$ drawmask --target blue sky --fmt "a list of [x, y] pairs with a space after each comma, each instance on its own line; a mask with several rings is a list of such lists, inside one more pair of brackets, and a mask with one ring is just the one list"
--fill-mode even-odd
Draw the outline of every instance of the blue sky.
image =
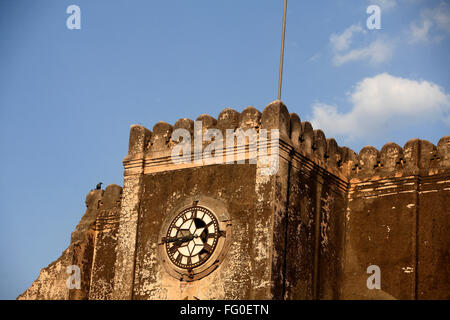
[[[57, 258], [68, 245], [72, 232], [85, 210], [84, 197], [97, 182], [122, 184], [122, 160], [127, 152], [129, 125], [139, 122], [150, 129], [159, 121], [174, 123], [180, 118], [196, 118], [204, 112], [216, 117], [223, 108], [230, 107], [240, 111], [251, 104], [261, 110], [276, 98], [283, 0], [196, 0], [192, 1], [90, 0], [0, 0], [0, 122], [2, 154], [0, 161], [2, 167], [0, 217], [0, 299], [13, 299], [31, 285], [41, 269]], [[291, 111], [322, 129], [328, 137], [335, 137], [339, 144], [349, 146], [357, 152], [368, 143], [380, 149], [389, 140], [402, 146], [411, 138], [427, 139], [435, 144], [450, 131], [450, 1], [435, 0], [360, 0], [292, 1], [288, 3], [285, 70], [282, 99]], [[367, 30], [367, 6], [375, 3], [381, 7], [381, 30]], [[73, 3], [81, 8], [81, 30], [68, 30], [66, 8]]]

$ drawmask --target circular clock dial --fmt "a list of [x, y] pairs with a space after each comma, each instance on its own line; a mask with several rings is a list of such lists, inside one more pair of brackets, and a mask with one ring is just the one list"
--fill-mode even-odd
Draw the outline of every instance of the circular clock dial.
[[181, 268], [187, 269], [191, 269], [196, 267], [207, 261], [216, 248], [219, 236], [219, 224], [213, 213], [202, 207], [196, 206], [184, 210], [175, 217], [171, 223], [166, 234], [165, 243], [167, 253], [172, 263]]

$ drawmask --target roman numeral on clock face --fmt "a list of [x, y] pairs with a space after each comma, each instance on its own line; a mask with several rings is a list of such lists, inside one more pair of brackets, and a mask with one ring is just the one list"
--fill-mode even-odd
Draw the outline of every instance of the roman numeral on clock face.
[[174, 245], [171, 247], [170, 247], [169, 251], [172, 255], [173, 254], [178, 250], [178, 246]]
[[212, 253], [212, 248], [209, 244], [205, 243], [204, 245], [204, 249], [210, 253], [211, 251]]

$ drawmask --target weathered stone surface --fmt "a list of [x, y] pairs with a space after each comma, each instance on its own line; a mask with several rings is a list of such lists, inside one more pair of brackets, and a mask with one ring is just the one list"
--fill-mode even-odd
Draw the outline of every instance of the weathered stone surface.
[[89, 299], [93, 300], [98, 299], [113, 299], [115, 271], [115, 264], [117, 256], [116, 252], [122, 193], [122, 187], [115, 185], [109, 185], [105, 190], [98, 212], [95, 228], [95, 248], [91, 272], [91, 282], [89, 293]]
[[295, 148], [299, 149], [301, 148], [302, 138], [302, 130], [300, 117], [295, 113], [291, 113], [290, 116], [290, 120], [291, 134], [290, 138], [292, 143]]
[[[211, 166], [203, 168], [186, 169], [146, 175], [143, 181], [143, 193], [139, 216], [139, 224], [137, 232], [135, 276], [133, 294], [133, 299], [176, 299], [193, 298], [186, 290], [199, 299], [249, 299], [252, 295], [251, 277], [254, 273], [251, 264], [252, 260], [248, 255], [249, 249], [258, 243], [253, 242], [254, 233], [270, 232], [270, 229], [259, 230], [250, 222], [254, 220], [256, 199], [255, 194], [256, 165], [230, 165], [228, 166]], [[232, 244], [224, 262], [209, 276], [194, 282], [187, 284], [178, 280], [167, 274], [158, 259], [157, 246], [160, 227], [166, 215], [184, 199], [196, 195], [202, 195], [220, 199], [228, 204], [228, 209], [232, 216]], [[245, 185], [241, 183], [242, 179], [246, 181]], [[270, 260], [269, 255], [263, 258]]]
[[306, 122], [301, 122], [301, 128], [302, 134], [300, 139], [301, 141], [301, 149], [300, 149], [303, 154], [307, 156], [311, 156], [313, 152], [314, 132], [312, 125], [309, 122], [305, 121]]
[[200, 121], [204, 130], [211, 128], [215, 128], [217, 125], [217, 120], [211, 116], [206, 114], [202, 114], [204, 115], [200, 115], [196, 120], [196, 121]]
[[225, 133], [227, 129], [231, 129], [234, 130], [239, 127], [240, 120], [240, 116], [239, 112], [229, 108], [225, 108], [227, 109], [222, 110], [218, 117], [217, 124], [217, 128], [221, 130]]
[[193, 134], [194, 126], [194, 121], [190, 119], [186, 118], [182, 118], [184, 119], [180, 119], [175, 123], [174, 128], [175, 129], [184, 129], [188, 130], [191, 134], [191, 135]]
[[171, 125], [165, 122], [158, 122], [153, 128], [153, 130], [150, 142], [149, 150], [152, 156], [161, 156], [167, 154], [171, 147], [170, 139], [173, 129]]
[[438, 148], [438, 155], [440, 163], [441, 168], [446, 168], [450, 167], [450, 136], [445, 136], [440, 139], [438, 143], [437, 150]]
[[140, 125], [132, 125], [130, 129], [129, 147], [128, 154], [131, 158], [141, 155], [149, 146], [152, 134], [151, 131]]
[[60, 257], [45, 268], [42, 269], [37, 279], [33, 283], [25, 292], [18, 296], [17, 300], [69, 300], [69, 290], [66, 285], [66, 281], [69, 276], [66, 272], [66, 267], [72, 264], [72, 256], [70, 252], [70, 247], [64, 251]]
[[240, 116], [240, 127], [244, 129], [251, 128], [257, 128], [260, 126], [261, 118], [261, 112], [256, 109], [257, 108], [251, 107], [246, 107], [242, 112]]
[[[260, 161], [249, 163], [248, 153], [244, 164], [217, 164], [195, 163], [179, 165], [171, 162], [169, 155], [175, 144], [171, 137], [173, 129], [185, 128], [194, 136], [194, 121], [182, 118], [173, 126], [164, 122], [156, 123], [152, 132], [139, 125], [131, 126], [128, 155], [124, 159], [124, 187], [110, 185], [104, 190], [92, 190], [86, 198], [87, 210], [72, 236], [70, 245], [57, 260], [42, 270], [40, 276], [18, 299], [450, 299], [449, 209], [450, 197], [450, 136], [443, 137], [436, 146], [426, 140], [412, 139], [402, 147], [388, 142], [380, 151], [368, 145], [357, 154], [347, 147], [340, 147], [333, 138], [327, 139], [321, 129], [314, 130], [309, 122], [301, 122], [299, 115], [289, 113], [282, 101], [273, 101], [262, 113], [250, 106], [241, 112], [226, 108], [220, 113], [217, 120], [206, 114], [196, 119], [202, 122], [203, 130], [250, 129], [276, 129], [280, 131], [278, 171], [273, 175], [263, 175], [263, 166]], [[157, 251], [162, 225], [167, 215], [187, 199], [206, 196], [224, 203], [231, 218], [230, 244], [216, 270], [197, 280], [188, 282], [177, 279], [168, 273]], [[66, 268], [75, 264], [81, 268], [81, 288], [68, 290]], [[367, 267], [378, 265], [381, 271], [381, 289], [367, 289]], [[245, 149], [245, 145], [235, 150], [233, 156]], [[204, 149], [210, 143], [202, 143]]]
[[437, 299], [450, 300], [450, 274], [449, 270], [450, 262], [450, 252], [449, 248], [450, 238], [450, 228], [449, 224], [450, 212], [449, 206], [450, 202], [450, 173], [442, 175], [437, 175], [422, 177], [419, 188], [418, 205], [415, 209], [418, 214], [416, 224], [417, 250], [416, 271], [417, 275], [416, 294], [416, 299]]
[[[106, 188], [107, 192], [100, 190], [93, 190], [89, 192], [86, 198], [86, 203], [87, 209], [76, 228], [71, 237], [71, 242], [69, 246], [63, 253], [61, 257], [42, 270], [38, 278], [18, 299], [49, 300], [74, 300], [87, 299], [89, 295], [92, 273], [91, 274], [94, 252], [97, 249], [100, 253], [104, 252], [104, 248], [95, 243], [96, 233], [96, 225], [104, 202], [109, 203], [112, 196], [116, 195], [118, 186], [111, 185]], [[70, 275], [66, 271], [69, 266], [76, 266], [80, 268], [81, 276], [80, 289], [73, 289], [69, 290], [67, 286], [67, 280]], [[108, 242], [109, 246], [115, 247], [116, 244], [114, 240]], [[118, 205], [120, 211], [120, 202]]]
[[[381, 268], [381, 290], [397, 299], [414, 299], [415, 274], [409, 270], [415, 270], [416, 253], [415, 249], [416, 241], [416, 233], [415, 229], [418, 179], [413, 178], [408, 180], [402, 179], [355, 183], [350, 188], [349, 202], [346, 214], [346, 231], [344, 277], [343, 298], [358, 299], [362, 293], [368, 294], [366, 283], [368, 276], [366, 271], [369, 266], [376, 265]], [[370, 292], [375, 293], [375, 289]]]
[[296, 263], [291, 263], [287, 266], [286, 275], [286, 286], [284, 298], [291, 300], [306, 299], [310, 300], [314, 298], [314, 284], [313, 277], [314, 273], [315, 249], [315, 225], [316, 211], [315, 200], [316, 178], [312, 169], [299, 170], [298, 166], [292, 166], [290, 178], [289, 211], [287, 230], [286, 261], [296, 261]]
[[143, 177], [142, 173], [140, 174], [124, 176], [124, 185], [122, 199], [122, 208], [120, 213], [120, 217], [116, 253], [117, 254], [115, 264], [113, 299], [132, 299], [133, 282], [135, 263], [134, 257], [136, 246], [136, 236], [138, 224], [138, 212], [141, 199], [141, 186]]
[[313, 137], [313, 148], [312, 146], [314, 156], [322, 166], [324, 166], [325, 156], [327, 153], [327, 141], [325, 135], [322, 130], [318, 129], [320, 130], [314, 130]]
[[272, 129], [278, 129], [280, 133], [280, 139], [284, 139], [286, 141], [290, 141], [290, 116], [289, 112], [283, 102], [276, 100], [268, 105], [264, 110], [262, 114], [261, 121], [261, 128], [269, 130]]
[[386, 172], [392, 172], [396, 170], [401, 170], [403, 166], [403, 149], [395, 143], [389, 143], [384, 145], [380, 153], [380, 162], [382, 169]]

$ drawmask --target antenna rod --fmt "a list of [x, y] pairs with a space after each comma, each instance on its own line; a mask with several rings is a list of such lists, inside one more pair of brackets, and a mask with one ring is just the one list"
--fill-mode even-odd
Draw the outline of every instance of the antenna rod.
[[285, 39], [286, 21], [287, 1], [288, 0], [284, 0], [284, 12], [283, 19], [282, 38], [281, 47], [280, 66], [279, 75], [278, 94], [278, 100], [281, 100], [282, 79], [283, 67], [284, 53]]

